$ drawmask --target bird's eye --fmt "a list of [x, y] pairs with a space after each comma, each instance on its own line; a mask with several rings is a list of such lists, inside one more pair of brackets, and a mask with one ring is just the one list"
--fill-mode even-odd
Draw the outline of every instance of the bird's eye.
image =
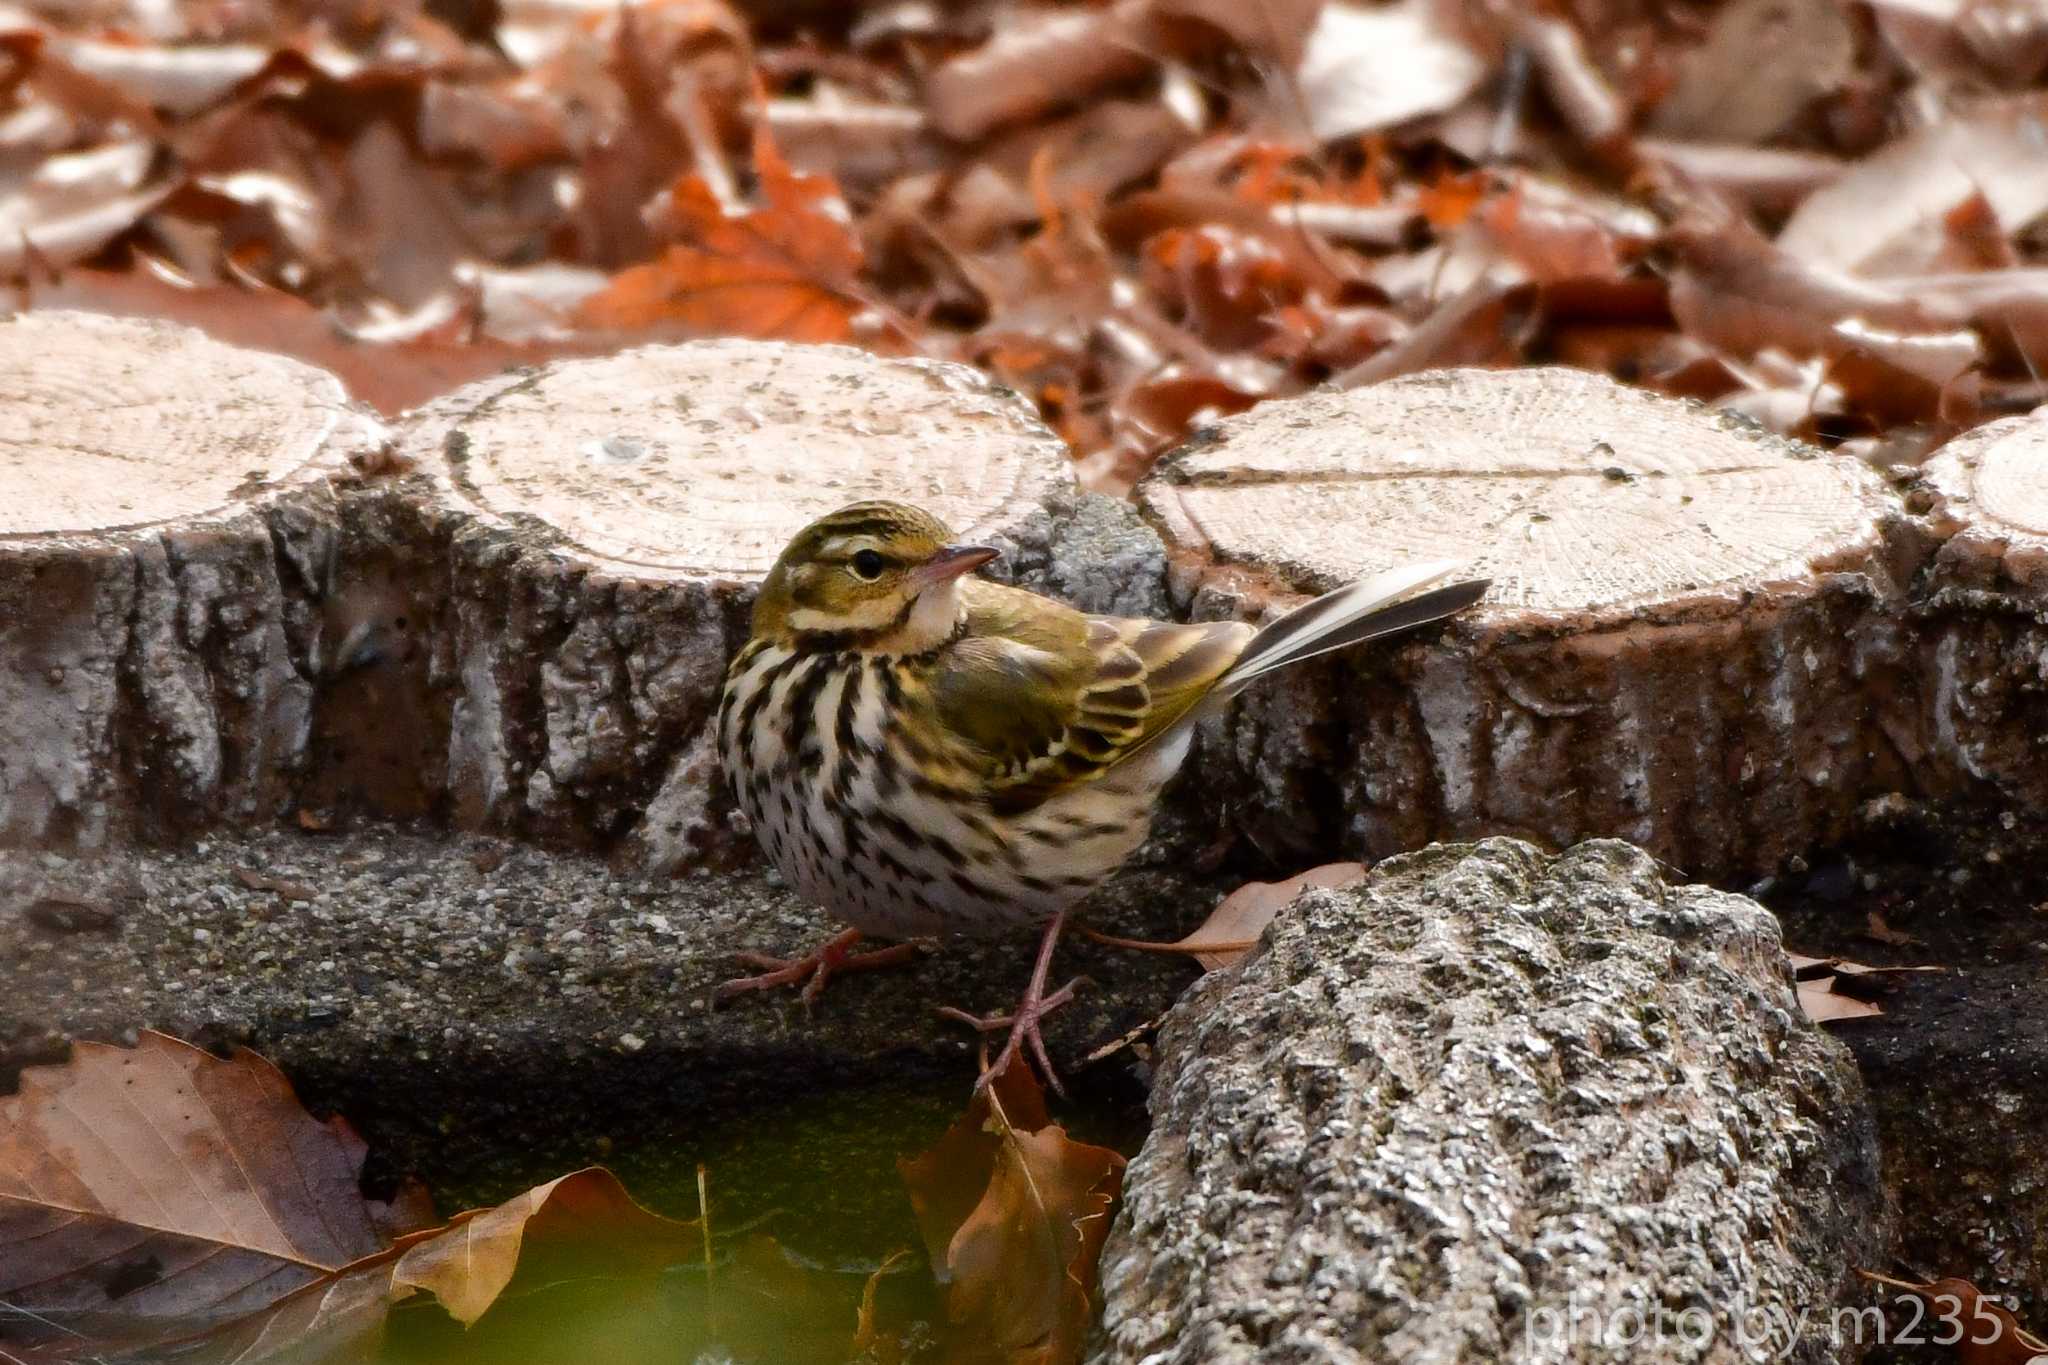
[[858, 577], [864, 580], [872, 581], [880, 577], [885, 567], [885, 561], [882, 555], [873, 549], [864, 549], [857, 552], [851, 557], [850, 566], [853, 573]]

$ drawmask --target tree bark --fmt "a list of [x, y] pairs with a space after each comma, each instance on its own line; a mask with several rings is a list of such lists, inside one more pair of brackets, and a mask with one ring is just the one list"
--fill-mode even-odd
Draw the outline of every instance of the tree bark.
[[2038, 412], [1983, 427], [1946, 446], [1926, 468], [1925, 492], [1931, 499], [1927, 519], [1940, 545], [1919, 596], [1927, 726], [1944, 761], [1967, 778], [1989, 784], [2010, 800], [2038, 807], [2048, 803], [2048, 413]]
[[1168, 543], [1182, 600], [1193, 616], [1251, 615], [1397, 562], [1447, 558], [1495, 581], [1487, 600], [1438, 638], [1340, 656], [1254, 691], [1211, 738], [1208, 787], [1257, 841], [1284, 862], [1340, 850], [1374, 859], [1433, 839], [1508, 832], [1563, 846], [1592, 835], [1628, 838], [1695, 876], [1723, 877], [1751, 871], [1841, 833], [1863, 794], [1912, 787], [1920, 751], [1901, 601], [1913, 554], [1896, 495], [1865, 466], [1788, 442], [1727, 416], [1631, 390], [1585, 372], [1555, 370], [1443, 372], [1261, 406], [1194, 443], [1140, 492]]
[[446, 545], [447, 575], [430, 673], [449, 693], [445, 804], [458, 827], [512, 831], [559, 842], [614, 849], [641, 868], [672, 868], [718, 843], [722, 797], [709, 730], [727, 659], [745, 639], [754, 586], [801, 525], [845, 503], [884, 497], [923, 505], [968, 540], [1024, 535], [1070, 478], [1065, 450], [1022, 402], [964, 366], [880, 358], [850, 349], [720, 340], [568, 362], [468, 387], [409, 418], [403, 448], [423, 473], [416, 487], [424, 538]]
[[331, 376], [294, 361], [226, 346], [186, 327], [52, 312], [0, 320], [0, 622], [0, 845], [97, 847], [127, 835], [153, 836], [277, 814], [307, 760], [316, 655], [327, 643], [322, 612], [336, 510], [335, 482], [376, 466], [386, 435]]
[[1849, 1269], [1888, 1257], [1895, 1218], [1882, 1185], [1875, 1127], [1854, 1061], [1799, 1014], [1773, 915], [1749, 900], [1704, 888], [1667, 886], [1651, 858], [1615, 842], [1586, 844], [1555, 858], [1506, 839], [1426, 850], [1387, 862], [1354, 889], [1308, 891], [1274, 921], [1241, 966], [1211, 974], [1181, 998], [1159, 1032], [1150, 1134], [1132, 1164], [1103, 1259], [1104, 1337], [1094, 1365], [1118, 1362], [1645, 1361], [1743, 1362], [1772, 1324], [1771, 1358], [1818, 1364], [1860, 1356], [1857, 1343], [1831, 1341], [1832, 1309], [1857, 1290]]

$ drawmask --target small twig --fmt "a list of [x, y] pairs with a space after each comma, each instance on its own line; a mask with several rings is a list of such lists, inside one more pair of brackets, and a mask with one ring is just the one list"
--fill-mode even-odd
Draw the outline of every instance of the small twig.
[[700, 1213], [700, 1224], [703, 1246], [706, 1292], [705, 1309], [706, 1324], [713, 1339], [718, 1339], [716, 1323], [717, 1300], [713, 1280], [714, 1273], [710, 1218], [708, 1204], [708, 1170], [705, 1163], [699, 1162], [696, 1169], [696, 1176]]

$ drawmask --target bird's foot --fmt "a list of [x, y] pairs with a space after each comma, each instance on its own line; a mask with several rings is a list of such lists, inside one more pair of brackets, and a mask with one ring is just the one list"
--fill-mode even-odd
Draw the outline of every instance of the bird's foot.
[[743, 993], [803, 983], [800, 999], [808, 1012], [834, 975], [891, 967], [913, 961], [923, 952], [919, 943], [907, 942], [857, 955], [850, 952], [863, 936], [858, 929], [848, 929], [834, 936], [811, 953], [793, 959], [746, 951], [737, 955], [743, 964], [763, 969], [758, 975], [731, 979], [716, 987], [711, 998], [714, 1006]]
[[1042, 982], [1035, 981], [1012, 1013], [988, 1016], [977, 1016], [956, 1007], [942, 1007], [937, 1011], [941, 1016], [967, 1025], [985, 1034], [1009, 1029], [1007, 1041], [995, 1060], [982, 1070], [974, 1088], [977, 1093], [985, 1088], [1027, 1048], [1049, 1088], [1064, 1099], [1067, 1095], [1059, 1076], [1048, 1057], [1040, 1031], [1041, 1021], [1055, 1010], [1069, 1002], [1086, 977], [1077, 977], [1055, 992], [1044, 993]]

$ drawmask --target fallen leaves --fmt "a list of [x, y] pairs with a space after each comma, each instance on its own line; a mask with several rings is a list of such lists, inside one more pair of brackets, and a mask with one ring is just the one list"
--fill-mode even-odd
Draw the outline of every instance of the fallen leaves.
[[1827, 1023], [1880, 1016], [1885, 1012], [1877, 1001], [1893, 988], [1892, 976], [1944, 972], [1941, 966], [1884, 967], [1867, 965], [1838, 958], [1818, 958], [1795, 953], [1787, 953], [1794, 973], [1797, 998], [1803, 1012], [1813, 1023]]
[[1444, 0], [1399, 0], [1393, 4], [1365, 5], [1333, 0], [1321, 8], [1293, 78], [1312, 136], [1324, 141], [1387, 128], [1423, 116], [1442, 112], [1462, 102], [1487, 76], [1490, 65], [1460, 25], [1457, 6]]
[[1431, 366], [1568, 362], [1745, 413], [1789, 434], [1890, 460], [1922, 458], [1962, 429], [2035, 403], [2048, 344], [2048, 159], [2041, 158], [2048, 25], [2026, 4], [1729, 0], [1702, 7], [1566, 7], [1473, 0], [1120, 0], [1092, 5], [824, 7], [791, 28], [718, 0], [593, 5], [42, 6], [0, 18], [0, 265], [24, 307], [69, 306], [166, 316], [323, 365], [388, 414], [509, 366], [657, 340], [722, 334], [842, 342], [976, 363], [1025, 394], [1071, 446], [1084, 484], [1127, 491], [1162, 453], [1221, 416], [1328, 382], [1367, 383]]
[[1954, 255], [1960, 222], [1949, 217], [1979, 196], [1999, 241], [2048, 212], [2048, 158], [2041, 154], [2048, 132], [2048, 98], [2029, 96], [1986, 101], [1905, 135], [1804, 199], [1777, 237], [1779, 247], [1803, 260], [1871, 277], [1929, 272], [1983, 263]]
[[28, 1068], [16, 1095], [0, 1100], [0, 1300], [36, 1315], [24, 1333], [30, 1346], [61, 1331], [128, 1340], [174, 1324], [186, 1332], [238, 1318], [385, 1249], [393, 1234], [416, 1230], [416, 1210], [381, 1208], [363, 1199], [356, 1186], [366, 1149], [344, 1123], [320, 1124], [298, 1108], [281, 1073], [246, 1050], [225, 1061], [164, 1035], [149, 1033], [131, 1050], [84, 1043], [68, 1066]]
[[[892, 1254], [861, 1281], [792, 1256], [764, 1233], [742, 1229], [714, 1243], [708, 1217], [678, 1222], [641, 1208], [608, 1170], [587, 1168], [545, 1182], [505, 1202], [435, 1223], [424, 1189], [410, 1183], [388, 1204], [366, 1199], [358, 1186], [366, 1149], [343, 1121], [314, 1121], [276, 1068], [246, 1049], [225, 1059], [161, 1034], [143, 1033], [134, 1048], [78, 1043], [68, 1064], [25, 1068], [18, 1094], [0, 1100], [0, 1358], [58, 1365], [176, 1359], [188, 1365], [311, 1365], [373, 1358], [397, 1305], [434, 1302], [456, 1324], [511, 1332], [532, 1348], [532, 1332], [597, 1358], [674, 1359], [680, 1312], [709, 1347], [744, 1358], [905, 1360], [928, 1331], [879, 1294], [907, 1253]], [[1072, 1365], [1094, 1320], [1096, 1265], [1121, 1183], [1122, 1155], [1072, 1139], [1050, 1120], [1030, 1069], [1017, 1066], [982, 1093], [932, 1150], [902, 1167], [935, 1273], [946, 1286], [950, 1360]], [[590, 1286], [589, 1313], [563, 1319], [550, 1296], [575, 1285]]]
[[616, 330], [672, 331], [679, 336], [743, 336], [806, 342], [839, 342], [853, 336], [856, 317], [866, 308], [855, 284], [863, 252], [831, 180], [793, 172], [764, 131], [756, 139], [754, 157], [762, 203], [752, 211], [730, 214], [701, 177], [692, 174], [678, 183], [655, 217], [658, 234], [673, 241], [656, 260], [621, 271], [606, 288], [582, 302], [581, 319], [591, 326]]
[[1126, 1161], [1111, 1149], [1075, 1142], [1048, 1118], [1039, 1084], [1027, 1065], [1006, 1067], [929, 1152], [900, 1164], [935, 1272], [945, 1284], [955, 1360], [1045, 1365], [1077, 1360], [1095, 1311], [1097, 1264]]
[[1863, 1279], [1908, 1293], [1924, 1305], [1930, 1322], [1916, 1330], [1915, 1339], [1953, 1346], [1958, 1365], [2030, 1365], [2048, 1353], [2048, 1340], [2022, 1328], [2012, 1311], [1967, 1280], [1952, 1277], [1929, 1282], [1907, 1281], [1860, 1269], [1856, 1273]]

